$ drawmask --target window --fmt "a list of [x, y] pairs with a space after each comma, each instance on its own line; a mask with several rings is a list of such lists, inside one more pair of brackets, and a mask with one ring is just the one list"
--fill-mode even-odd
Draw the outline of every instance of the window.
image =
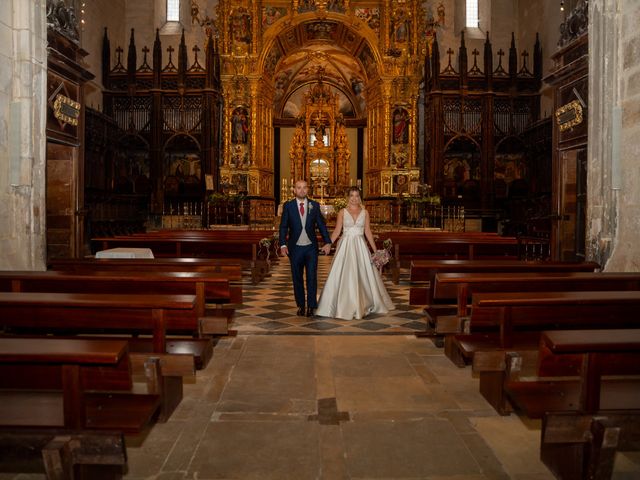
[[180, 18], [179, 11], [180, 13], [180, 0], [167, 0], [167, 17], [166, 15], [167, 22], [179, 22]]
[[465, 15], [466, 13], [465, 26], [468, 28], [479, 28], [479, 11], [478, 0], [466, 0], [466, 6]]

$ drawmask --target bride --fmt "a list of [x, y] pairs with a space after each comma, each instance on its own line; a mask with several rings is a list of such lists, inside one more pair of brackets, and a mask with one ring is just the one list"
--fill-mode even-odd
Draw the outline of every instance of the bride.
[[385, 288], [381, 275], [372, 264], [367, 241], [375, 253], [376, 247], [370, 227], [369, 213], [362, 206], [360, 192], [357, 187], [351, 187], [348, 192], [348, 205], [338, 213], [335, 228], [330, 238], [333, 244], [342, 232], [342, 238], [338, 244], [328, 277], [323, 288], [316, 313], [319, 316], [346, 319], [360, 319], [371, 313], [385, 313], [395, 308]]

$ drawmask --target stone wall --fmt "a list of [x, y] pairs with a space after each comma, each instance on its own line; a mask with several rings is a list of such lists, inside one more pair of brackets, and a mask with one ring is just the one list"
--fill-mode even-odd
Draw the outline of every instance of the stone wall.
[[[89, 53], [84, 59], [86, 68], [96, 77], [85, 85], [85, 94], [86, 106], [102, 111], [102, 55], [104, 28], [107, 28], [111, 46], [111, 60], [112, 66], [116, 64], [117, 55], [115, 50], [118, 46], [122, 46], [126, 52], [128, 40], [124, 19], [125, 15], [125, 0], [92, 0], [85, 3], [84, 26], [81, 32], [81, 47]], [[126, 67], [126, 55], [122, 60]]]
[[636, 0], [592, 0], [589, 5], [590, 65], [590, 85], [588, 205], [587, 245], [589, 257], [598, 261], [609, 271], [640, 271], [640, 243], [637, 238], [640, 227], [640, 161], [640, 32], [637, 27], [640, 17], [640, 6]]
[[31, 269], [44, 269], [46, 260], [45, 209], [45, 153], [46, 149], [45, 126], [46, 102], [46, 24], [45, 0], [5, 0], [0, 5], [0, 43], [3, 47], [0, 51], [0, 270]]
[[[543, 78], [550, 73], [554, 65], [551, 57], [558, 49], [558, 41], [560, 37], [560, 26], [569, 10], [561, 12], [558, 0], [529, 0], [517, 2], [519, 6], [518, 15], [518, 35], [516, 39], [517, 45], [522, 45], [530, 53], [535, 41], [536, 33], [539, 33], [539, 38], [542, 50], [543, 60], [542, 74]], [[541, 117], [545, 118], [553, 114], [553, 91], [551, 87], [543, 83], [541, 90]], [[532, 57], [529, 57], [529, 69], [532, 70]]]

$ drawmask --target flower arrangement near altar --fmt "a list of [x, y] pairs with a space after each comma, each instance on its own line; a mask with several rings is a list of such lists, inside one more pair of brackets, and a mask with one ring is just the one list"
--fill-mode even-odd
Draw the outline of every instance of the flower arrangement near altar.
[[346, 207], [348, 203], [347, 199], [343, 197], [339, 197], [333, 200], [334, 211], [337, 213], [342, 209]]
[[391, 257], [387, 249], [376, 250], [372, 255], [371, 260], [373, 264], [380, 272], [384, 266], [388, 263]]

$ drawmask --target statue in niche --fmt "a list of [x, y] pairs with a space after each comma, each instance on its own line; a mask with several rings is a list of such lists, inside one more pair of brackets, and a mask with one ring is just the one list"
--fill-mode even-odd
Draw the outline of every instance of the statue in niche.
[[404, 144], [408, 143], [409, 135], [408, 136], [409, 115], [406, 109], [398, 108], [394, 110], [393, 116], [392, 143], [397, 144]]
[[393, 40], [397, 43], [406, 43], [410, 35], [410, 30], [409, 19], [406, 13], [403, 9], [399, 9], [396, 14], [393, 20], [393, 26], [392, 30]]
[[238, 107], [234, 110], [232, 116], [232, 132], [231, 139], [232, 143], [237, 144], [246, 144], [248, 140], [248, 132], [249, 128], [248, 123], [248, 113], [246, 109]]
[[237, 42], [248, 44], [251, 42], [251, 17], [244, 8], [238, 8], [232, 15], [230, 21], [230, 29], [234, 42], [239, 43]]

